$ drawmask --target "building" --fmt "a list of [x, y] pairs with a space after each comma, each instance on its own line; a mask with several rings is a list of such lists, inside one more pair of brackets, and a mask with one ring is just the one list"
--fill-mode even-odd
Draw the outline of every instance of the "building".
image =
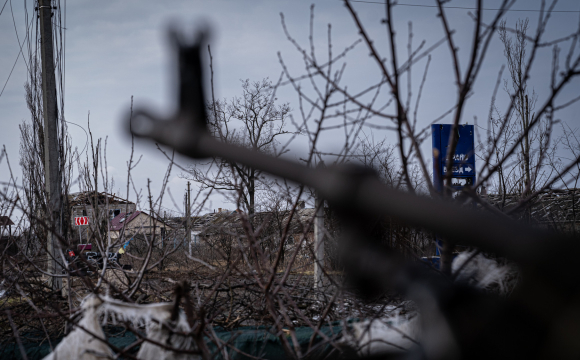
[[[284, 210], [269, 212], [260, 212], [253, 214], [250, 220], [240, 210], [224, 210], [192, 218], [192, 235], [189, 251], [205, 259], [213, 259], [214, 255], [219, 258], [224, 254], [228, 257], [234, 252], [248, 245], [244, 222], [249, 220], [254, 229], [259, 229], [257, 238], [265, 254], [273, 256], [277, 253], [281, 236], [287, 228], [287, 235], [284, 248], [287, 253], [292, 253], [298, 245], [300, 248], [297, 254], [297, 263], [310, 257], [314, 236], [314, 229], [313, 218], [316, 210], [312, 208], [306, 209], [302, 208], [295, 211], [288, 227], [287, 224], [290, 219], [290, 210]], [[213, 249], [218, 249], [222, 254], [213, 253]]]
[[525, 220], [544, 228], [566, 233], [576, 233], [580, 232], [580, 189], [555, 189], [547, 190], [539, 194], [529, 202], [522, 204], [522, 198], [521, 194], [489, 194], [484, 198], [492, 205], [505, 212], [511, 212], [511, 216]]
[[132, 212], [136, 210], [136, 204], [116, 196], [115, 194], [108, 194], [104, 192], [100, 192], [96, 193], [91, 191], [74, 193], [69, 195], [69, 202], [71, 209], [72, 223], [74, 224], [74, 217], [89, 216], [89, 222], [94, 219], [95, 213], [104, 214], [111, 220], [122, 212]]
[[9, 238], [12, 237], [12, 225], [15, 225], [14, 224], [11, 219], [7, 216], [0, 216], [0, 238], [7, 237]]
[[[115, 217], [122, 213], [130, 213], [136, 211], [136, 204], [116, 196], [115, 194], [110, 194], [103, 192], [86, 191], [70, 194], [68, 198], [71, 216], [71, 225], [73, 232], [78, 232], [79, 243], [89, 243], [99, 232], [103, 237], [107, 231], [108, 223]], [[88, 217], [88, 225], [77, 225], [74, 218]]]
[[144, 235], [151, 236], [155, 234], [156, 238], [161, 239], [165, 237], [168, 226], [162, 221], [142, 211], [134, 211], [130, 212], [123, 212], [114, 217], [110, 222], [109, 230], [111, 239], [117, 239], [123, 236], [126, 238], [130, 238], [136, 235]]
[[20, 236], [15, 236], [12, 232], [12, 225], [16, 225], [12, 221], [8, 216], [0, 216], [0, 253], [7, 255], [16, 255], [18, 252], [18, 248], [16, 244], [17, 241], [20, 241]]

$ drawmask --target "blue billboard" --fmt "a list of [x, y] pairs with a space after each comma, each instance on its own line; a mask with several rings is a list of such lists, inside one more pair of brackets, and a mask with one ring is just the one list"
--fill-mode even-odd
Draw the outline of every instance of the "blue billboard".
[[448, 171], [452, 171], [452, 177], [451, 182], [453, 190], [460, 190], [466, 187], [473, 186], [476, 181], [475, 154], [474, 153], [474, 125], [457, 125], [457, 145], [453, 156], [451, 169], [446, 169], [446, 156], [448, 149], [452, 126], [451, 124], [436, 124], [431, 126], [432, 133], [433, 163], [433, 180], [435, 189], [440, 193], [443, 188], [443, 180]]

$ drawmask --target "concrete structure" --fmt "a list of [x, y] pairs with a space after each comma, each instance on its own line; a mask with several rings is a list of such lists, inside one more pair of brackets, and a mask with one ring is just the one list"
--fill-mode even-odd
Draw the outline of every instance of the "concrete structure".
[[[5, 237], [3, 236], [11, 237], [12, 235], [12, 225], [14, 225], [14, 224], [11, 219], [7, 216], [0, 216], [0, 237]], [[8, 228], [8, 231], [6, 231], [6, 228]]]
[[[580, 189], [555, 189], [544, 191], [531, 201], [521, 206], [522, 198], [521, 194], [509, 194], [505, 195], [497, 194], [487, 194], [484, 198], [492, 205], [505, 212], [512, 212], [510, 215], [516, 218], [536, 224], [542, 227], [551, 229], [560, 232], [576, 234], [580, 232]], [[517, 211], [512, 211], [517, 207]]]
[[142, 211], [132, 211], [134, 212], [121, 213], [111, 220], [109, 228], [111, 239], [117, 239], [123, 236], [126, 238], [130, 238], [136, 235], [144, 235], [151, 236], [155, 233], [156, 239], [163, 239], [168, 228], [168, 226], [162, 221], [153, 217]]
[[[80, 243], [90, 243], [99, 231], [102, 235], [107, 231], [108, 223], [116, 216], [122, 213], [128, 213], [136, 211], [136, 204], [116, 196], [102, 192], [86, 191], [88, 192], [82, 192], [70, 194], [68, 200], [70, 208], [71, 218], [71, 224], [75, 237], [79, 239]], [[75, 217], [87, 216], [89, 220], [89, 225], [83, 225], [79, 226], [75, 225]]]

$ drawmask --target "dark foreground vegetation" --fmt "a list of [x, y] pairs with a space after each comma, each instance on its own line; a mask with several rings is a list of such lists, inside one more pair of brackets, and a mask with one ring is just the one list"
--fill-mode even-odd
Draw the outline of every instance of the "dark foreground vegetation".
[[[555, 39], [545, 39], [555, 1], [542, 5], [535, 31], [529, 31], [529, 20], [519, 20], [513, 29], [502, 20], [514, 1], [506, 1], [484, 22], [482, 1], [476, 1], [470, 50], [459, 51], [444, 1], [435, 1], [444, 37], [434, 44], [413, 44], [413, 26], [409, 25], [407, 55], [398, 54], [394, 24], [395, 2], [387, 0], [384, 7], [386, 38], [374, 42], [349, 0], [344, 3], [361, 38], [335, 53], [329, 28], [325, 61], [317, 59], [313, 29], [307, 47], [291, 36], [282, 16], [282, 26], [305, 65], [304, 73], [293, 74], [281, 56], [282, 76], [278, 81], [243, 81], [241, 96], [228, 100], [214, 99], [211, 49], [201, 32], [194, 41], [182, 34], [174, 34], [181, 81], [177, 113], [164, 121], [133, 107], [126, 121], [132, 136], [152, 140], [169, 161], [160, 195], [152, 193], [149, 181], [142, 192], [131, 172], [145, 161], [130, 151], [124, 194], [112, 193], [115, 186], [107, 173], [106, 143], [89, 133], [86, 154], [72, 148], [60, 102], [58, 138], [58, 196], [52, 196], [53, 180], [47, 174], [41, 67], [36, 44], [28, 46], [29, 82], [25, 88], [31, 119], [21, 125], [21, 184], [12, 176], [0, 191], [0, 329], [2, 358], [138, 358], [142, 359], [245, 358], [342, 358], [383, 356], [429, 359], [578, 358], [580, 354], [579, 283], [576, 263], [580, 172], [580, 144], [572, 118], [560, 120], [556, 114], [580, 100], [568, 87], [578, 86], [580, 31]], [[431, 154], [423, 156], [421, 144], [429, 139], [430, 124], [445, 121], [453, 124], [444, 163], [450, 169], [457, 144], [457, 128], [466, 122], [467, 103], [475, 96], [474, 89], [484, 65], [493, 37], [499, 37], [507, 63], [499, 71], [491, 100], [484, 130], [476, 130], [477, 181], [459, 190], [453, 187], [452, 171], [434, 176], [430, 170]], [[445, 63], [457, 91], [447, 97], [449, 111], [421, 120], [418, 110], [423, 93], [434, 51], [440, 47], [450, 48]], [[352, 89], [342, 82], [347, 60], [360, 50], [378, 72], [365, 89]], [[551, 52], [550, 84], [531, 85], [530, 74], [538, 52]], [[166, 185], [175, 171], [189, 181], [182, 207]], [[287, 160], [283, 155], [302, 139], [309, 146], [300, 163]], [[275, 95], [282, 85], [294, 88], [298, 97], [294, 110]], [[216, 193], [230, 201], [231, 209], [210, 209], [209, 200]], [[319, 142], [325, 135], [340, 139], [339, 146], [326, 151]], [[174, 162], [175, 151], [195, 159], [186, 167]], [[419, 67], [421, 82], [412, 82], [411, 73]], [[389, 131], [397, 139], [392, 145], [385, 139]], [[204, 73], [212, 88], [203, 89]], [[436, 246], [442, 255], [433, 260]], [[440, 188], [431, 178], [442, 178]], [[3, 150], [0, 161], [9, 161]]]

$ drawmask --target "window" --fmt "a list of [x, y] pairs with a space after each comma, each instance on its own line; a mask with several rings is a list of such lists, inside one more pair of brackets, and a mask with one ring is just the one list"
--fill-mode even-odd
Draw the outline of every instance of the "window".
[[117, 216], [121, 213], [121, 210], [119, 209], [115, 209], [113, 210], [109, 210], [109, 212], [110, 220], [111, 220]]

